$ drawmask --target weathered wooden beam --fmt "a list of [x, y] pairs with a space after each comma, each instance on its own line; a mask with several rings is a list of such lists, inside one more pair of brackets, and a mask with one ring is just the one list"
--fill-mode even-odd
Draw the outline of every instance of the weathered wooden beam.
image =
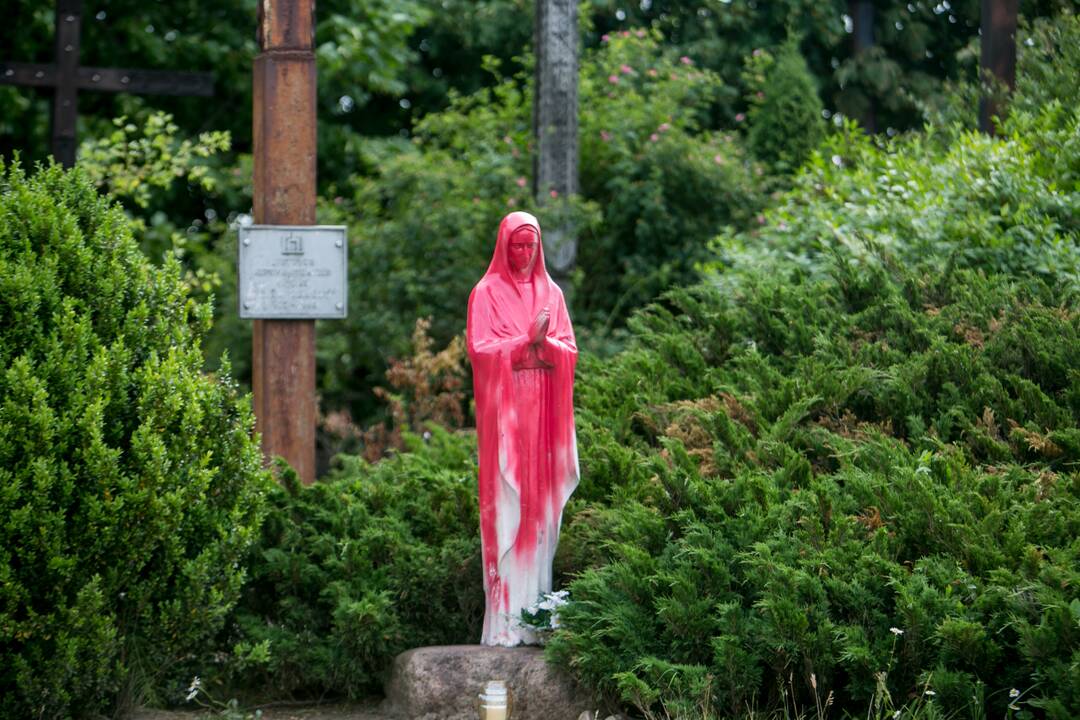
[[[578, 83], [579, 43], [577, 17], [578, 5], [577, 0], [536, 0], [535, 39], [536, 54], [535, 87], [533, 122], [537, 146], [534, 158], [534, 194], [539, 205], [547, 202], [552, 192], [564, 197], [578, 192], [579, 175], [578, 120]], [[543, 236], [546, 265], [557, 279], [566, 279], [575, 263], [577, 241], [573, 228], [547, 225]]]

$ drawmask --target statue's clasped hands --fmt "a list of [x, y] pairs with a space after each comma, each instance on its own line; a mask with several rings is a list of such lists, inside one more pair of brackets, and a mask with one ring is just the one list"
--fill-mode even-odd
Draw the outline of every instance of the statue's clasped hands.
[[555, 367], [541, 357], [540, 352], [543, 348], [544, 343], [550, 324], [550, 309], [545, 306], [537, 315], [530, 329], [529, 338], [529, 354], [532, 355], [537, 366], [544, 369], [549, 369]]
[[546, 336], [550, 322], [550, 312], [549, 308], [545, 306], [537, 315], [532, 326], [530, 333], [530, 345], [540, 345]]

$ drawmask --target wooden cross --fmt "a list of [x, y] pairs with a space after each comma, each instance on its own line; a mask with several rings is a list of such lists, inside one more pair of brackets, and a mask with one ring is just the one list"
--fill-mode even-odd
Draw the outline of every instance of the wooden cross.
[[90, 90], [152, 94], [209, 96], [213, 94], [213, 74], [207, 73], [137, 70], [85, 67], [79, 65], [80, 36], [82, 0], [56, 0], [55, 41], [56, 64], [0, 62], [0, 84], [54, 88], [52, 123], [52, 151], [55, 158], [66, 167], [71, 167], [75, 162], [76, 142], [77, 95], [79, 90]]

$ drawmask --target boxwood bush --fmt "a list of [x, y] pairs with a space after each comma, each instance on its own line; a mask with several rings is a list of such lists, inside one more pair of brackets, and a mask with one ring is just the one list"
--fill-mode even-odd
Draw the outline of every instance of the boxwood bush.
[[245, 573], [239, 564], [259, 525], [267, 480], [252, 433], [252, 411], [229, 379], [227, 367], [214, 376], [204, 375], [200, 339], [209, 327], [209, 307], [189, 301], [176, 260], [155, 268], [139, 251], [123, 212], [101, 196], [84, 176], [52, 166], [28, 177], [18, 165], [0, 167], [0, 716], [50, 718], [107, 711], [124, 702], [148, 699], [196, 653], [203, 652], [237, 597]]

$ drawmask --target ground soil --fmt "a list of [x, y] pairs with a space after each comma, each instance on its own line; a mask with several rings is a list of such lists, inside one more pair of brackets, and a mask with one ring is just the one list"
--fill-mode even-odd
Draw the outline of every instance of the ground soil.
[[[392, 720], [391, 716], [379, 712], [379, 699], [364, 703], [307, 705], [270, 705], [259, 708], [245, 708], [245, 714], [251, 714], [257, 709], [261, 709], [263, 720]], [[143, 708], [130, 715], [126, 720], [202, 720], [221, 716], [205, 709], [179, 710], [163, 710]]]

